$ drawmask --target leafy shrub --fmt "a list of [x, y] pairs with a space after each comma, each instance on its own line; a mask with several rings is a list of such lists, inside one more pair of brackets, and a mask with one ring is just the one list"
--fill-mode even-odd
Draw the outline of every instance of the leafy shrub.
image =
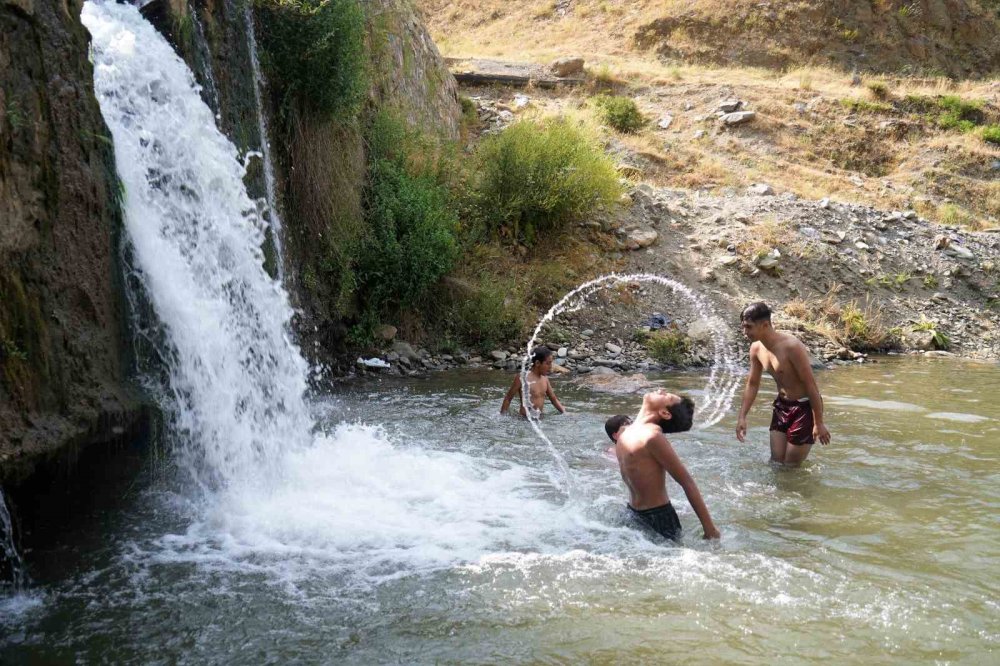
[[991, 125], [986, 127], [982, 131], [982, 139], [987, 142], [997, 145], [1000, 145], [1000, 125]]
[[867, 88], [873, 97], [880, 100], [886, 100], [889, 96], [889, 88], [884, 82], [876, 81], [867, 82]]
[[595, 104], [599, 110], [602, 121], [606, 124], [619, 132], [628, 134], [636, 132], [646, 124], [646, 119], [639, 110], [635, 102], [631, 98], [620, 96], [600, 95], [594, 99]]
[[359, 0], [256, 0], [259, 33], [262, 49], [262, 59], [268, 78], [283, 106], [298, 105], [319, 115], [344, 119], [353, 117], [359, 109], [367, 89], [366, 57], [364, 47], [365, 25], [364, 17]]
[[595, 139], [567, 119], [553, 118], [548, 120], [519, 122], [481, 142], [476, 153], [477, 177], [470, 197], [474, 212], [487, 232], [494, 236], [505, 236], [533, 245], [538, 235], [558, 231], [602, 205], [611, 205], [620, 197], [621, 189], [614, 167]]
[[368, 131], [369, 165], [368, 181], [363, 192], [364, 217], [368, 228], [359, 251], [357, 277], [361, 301], [365, 310], [379, 312], [391, 307], [417, 305], [431, 285], [451, 269], [458, 254], [456, 235], [458, 220], [436, 159], [427, 156], [434, 154], [434, 149], [426, 140], [387, 112], [382, 112], [374, 118]]
[[657, 331], [650, 334], [645, 343], [647, 350], [652, 358], [661, 364], [675, 366], [682, 365], [690, 349], [690, 339], [680, 331], [675, 329]]
[[921, 314], [921, 321], [915, 324], [912, 328], [913, 331], [926, 331], [931, 333], [933, 343], [936, 349], [946, 350], [950, 345], [950, 338], [946, 334], [939, 330], [938, 326], [935, 322], [928, 320]]

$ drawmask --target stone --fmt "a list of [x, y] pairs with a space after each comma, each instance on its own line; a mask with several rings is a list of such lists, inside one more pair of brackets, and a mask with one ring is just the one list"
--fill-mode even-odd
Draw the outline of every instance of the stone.
[[630, 249], [634, 250], [648, 247], [655, 243], [658, 238], [658, 234], [655, 230], [649, 229], [638, 229], [629, 233], [627, 237], [627, 244]]
[[509, 355], [506, 351], [498, 350], [494, 350], [490, 352], [490, 357], [492, 357], [495, 361], [500, 362], [506, 361]]
[[923, 353], [923, 357], [934, 358], [939, 358], [952, 357], [956, 355], [954, 353], [942, 350], [930, 350]]
[[391, 350], [399, 355], [401, 361], [405, 359], [410, 362], [414, 362], [418, 361], [420, 357], [414, 349], [407, 342], [396, 340], [391, 346]]
[[837, 245], [844, 241], [846, 237], [846, 232], [842, 231], [824, 230], [821, 235], [822, 240], [827, 243]]
[[386, 342], [391, 341], [395, 338], [397, 331], [397, 327], [390, 325], [382, 325], [376, 329], [376, 336]]
[[590, 371], [595, 375], [617, 375], [618, 373], [613, 369], [609, 367], [605, 366], [599, 366], [591, 369]]
[[824, 198], [820, 200], [818, 205], [822, 209], [829, 209], [830, 207], [830, 203], [831, 203], [829, 198]]
[[747, 193], [762, 196], [769, 196], [774, 194], [773, 188], [769, 185], [765, 183], [758, 183], [752, 185], [747, 188]]
[[970, 250], [964, 246], [952, 243], [945, 250], [947, 253], [960, 259], [970, 260], [974, 259], [974, 255], [971, 250]]
[[776, 268], [781, 257], [780, 251], [776, 248], [772, 248], [770, 251], [757, 257], [754, 263], [758, 268], [765, 270]]
[[568, 348], [564, 347], [560, 347], [557, 352], [558, 359], [559, 358], [567, 358], [569, 352]]
[[401, 356], [396, 352], [392, 351], [394, 352], [389, 352], [386, 356], [386, 360], [391, 363], [398, 362]]
[[720, 117], [722, 123], [728, 126], [734, 126], [746, 123], [751, 121], [755, 118], [756, 113], [752, 111], [740, 111], [732, 113], [728, 113]]
[[550, 66], [550, 70], [556, 77], [567, 77], [580, 74], [583, 72], [585, 62], [583, 57], [562, 57], [553, 61]]
[[735, 255], [732, 254], [721, 257], [718, 261], [718, 264], [722, 266], [731, 266], [739, 262], [739, 257]]
[[670, 125], [672, 124], [673, 118], [671, 115], [667, 114], [662, 117], [658, 120], [657, 125], [659, 128], [664, 130], [669, 129]]
[[932, 331], [910, 331], [903, 336], [903, 341], [907, 348], [914, 350], [928, 350], [934, 348], [934, 335]]
[[736, 112], [741, 108], [743, 104], [741, 100], [735, 99], [726, 99], [717, 106], [717, 110], [725, 114]]
[[594, 331], [591, 329], [586, 329], [581, 332], [581, 336], [585, 338], [588, 338], [594, 335]]
[[862, 241], [858, 241], [856, 242], [855, 243], [855, 247], [859, 250], [866, 251], [870, 249], [870, 246], [866, 243]]
[[693, 138], [695, 139], [699, 139], [705, 136], [706, 132], [704, 130], [698, 129], [693, 134]]
[[694, 342], [701, 343], [705, 343], [711, 341], [713, 337], [713, 329], [709, 320], [705, 318], [701, 318], [688, 325], [686, 333], [689, 338]]
[[610, 342], [605, 344], [605, 349], [609, 352], [614, 355], [619, 355], [622, 351], [622, 347]]
[[643, 170], [641, 166], [631, 163], [623, 162], [616, 165], [616, 169], [621, 176], [628, 178], [637, 178], [642, 176]]
[[526, 107], [530, 103], [530, 99], [527, 95], [521, 94], [515, 94], [513, 102], [513, 108], [516, 110]]

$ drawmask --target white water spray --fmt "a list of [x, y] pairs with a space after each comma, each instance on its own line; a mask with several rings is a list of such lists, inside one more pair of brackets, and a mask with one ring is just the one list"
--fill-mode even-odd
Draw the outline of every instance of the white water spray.
[[26, 588], [28, 581], [25, 564], [15, 544], [13, 522], [7, 506], [4, 492], [0, 488], [0, 557], [6, 560], [11, 571], [11, 587], [15, 595]]
[[711, 330], [713, 355], [710, 373], [701, 402], [696, 412], [699, 416], [695, 426], [700, 429], [707, 428], [719, 422], [729, 410], [739, 383], [741, 374], [728, 330], [703, 297], [676, 280], [654, 274], [642, 273], [638, 274], [611, 274], [599, 277], [584, 283], [569, 292], [546, 312], [540, 320], [527, 343], [521, 366], [522, 404], [534, 431], [546, 444], [562, 472], [570, 495], [572, 485], [570, 472], [567, 463], [542, 430], [540, 424], [540, 412], [528, 403], [527, 367], [531, 354], [544, 326], [561, 313], [581, 308], [585, 299], [599, 290], [636, 282], [651, 282], [670, 288], [674, 294], [682, 296], [709, 325]]
[[236, 480], [252, 485], [268, 478], [282, 451], [310, 443], [312, 422], [304, 401], [307, 366], [288, 334], [292, 312], [285, 292], [263, 269], [264, 223], [243, 185], [244, 170], [235, 147], [216, 127], [214, 115], [201, 98], [193, 75], [169, 45], [132, 5], [85, 3], [81, 18], [92, 35], [96, 93], [106, 122], [114, 137], [117, 167], [125, 187], [125, 217], [139, 278], [165, 328], [167, 363], [175, 407], [173, 416], [183, 454], [180, 458], [204, 486], [227, 486]]
[[260, 140], [260, 154], [263, 164], [266, 198], [271, 234], [275, 255], [275, 263], [279, 282], [284, 280], [284, 260], [282, 240], [282, 223], [278, 208], [273, 163], [271, 155], [268, 128], [262, 97], [262, 91], [264, 80], [260, 65], [251, 3], [247, 1], [244, 12], [253, 80], [254, 95]]

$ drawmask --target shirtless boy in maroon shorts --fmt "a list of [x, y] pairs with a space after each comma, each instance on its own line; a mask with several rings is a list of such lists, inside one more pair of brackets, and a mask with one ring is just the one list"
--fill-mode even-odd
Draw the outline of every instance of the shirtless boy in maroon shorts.
[[771, 311], [764, 302], [748, 305], [741, 314], [741, 329], [752, 343], [750, 349], [750, 372], [744, 392], [736, 430], [737, 439], [744, 443], [747, 427], [747, 415], [757, 395], [763, 370], [767, 371], [776, 381], [778, 394], [774, 402], [770, 433], [771, 461], [795, 467], [805, 460], [816, 438], [826, 446], [832, 437], [823, 422], [823, 403], [811, 367], [808, 353], [804, 345], [794, 336], [776, 331], [771, 324]]

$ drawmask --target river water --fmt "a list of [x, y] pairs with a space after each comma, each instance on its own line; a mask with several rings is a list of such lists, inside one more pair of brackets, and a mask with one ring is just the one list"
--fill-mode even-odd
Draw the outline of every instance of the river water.
[[[496, 414], [509, 377], [493, 372], [454, 372], [419, 381], [388, 380], [355, 385], [313, 406], [325, 435], [286, 461], [281, 487], [191, 499], [169, 467], [146, 473], [114, 511], [96, 510], [31, 553], [35, 588], [29, 595], [5, 602], [0, 611], [0, 663], [33, 663], [45, 660], [128, 663], [761, 663], [995, 663], [1000, 640], [1000, 463], [999, 368], [955, 361], [889, 359], [881, 363], [821, 373], [833, 443], [815, 450], [802, 470], [776, 469], [768, 461], [766, 390], [751, 416], [750, 445], [739, 445], [732, 436], [734, 414], [707, 430], [674, 436], [674, 444], [695, 478], [724, 536], [717, 545], [700, 541], [698, 521], [675, 483], [667, 486], [687, 532], [682, 547], [658, 544], [625, 523], [622, 513], [624, 490], [601, 427], [606, 415], [636, 410], [638, 395], [608, 396], [557, 379], [554, 386], [570, 413], [545, 418], [542, 426], [572, 470], [574, 497], [563, 493], [557, 464], [526, 423]], [[706, 377], [682, 374], [656, 378], [664, 387], [696, 391]]]

